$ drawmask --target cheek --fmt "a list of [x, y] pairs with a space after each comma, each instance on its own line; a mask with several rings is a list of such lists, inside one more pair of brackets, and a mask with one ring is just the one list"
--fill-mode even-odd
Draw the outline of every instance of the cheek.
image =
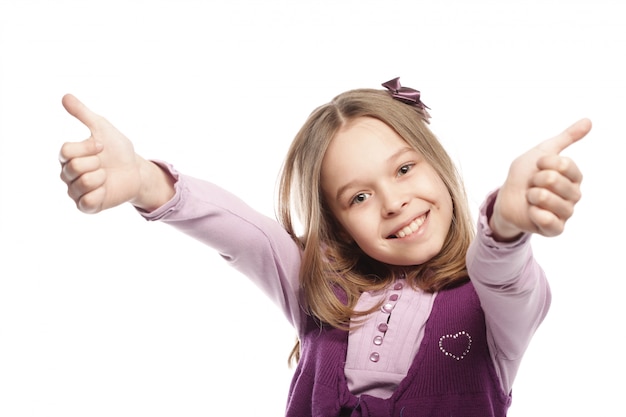
[[444, 217], [451, 221], [453, 214], [453, 207], [452, 198], [445, 187], [440, 194], [439, 203], [439, 209]]
[[367, 224], [366, 220], [361, 218], [362, 216], [352, 214], [354, 215], [344, 217], [340, 220], [341, 228], [343, 232], [348, 240], [356, 242], [360, 246], [365, 234], [366, 229], [363, 225]]
[[[454, 209], [451, 197], [448, 197], [445, 202], [443, 208], [442, 206], [442, 211], [444, 219], [445, 219], [448, 232], [449, 234], [449, 230], [452, 225], [452, 221], [454, 216]], [[447, 237], [447, 232], [446, 235]]]
[[431, 173], [430, 180], [431, 188], [433, 195], [436, 195], [442, 210], [446, 212], [452, 213], [452, 198], [449, 191], [444, 182], [434, 171]]
[[334, 234], [342, 241], [349, 243], [354, 242], [356, 239], [353, 237], [354, 233], [351, 226], [352, 223], [348, 217], [335, 207], [334, 207], [329, 210], [330, 214], [328, 221], [330, 228], [333, 229]]

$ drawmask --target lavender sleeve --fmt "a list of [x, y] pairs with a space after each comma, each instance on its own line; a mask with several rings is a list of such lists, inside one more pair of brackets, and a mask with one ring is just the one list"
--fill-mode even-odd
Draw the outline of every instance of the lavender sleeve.
[[479, 215], [477, 235], [467, 253], [466, 261], [470, 277], [478, 294], [485, 314], [490, 350], [505, 392], [509, 392], [518, 370], [523, 355], [533, 335], [547, 314], [551, 299], [550, 290], [544, 272], [533, 257], [529, 234], [525, 234], [516, 241], [508, 243], [497, 242], [493, 239], [488, 220], [491, 214], [497, 191], [490, 195], [482, 206]]
[[168, 165], [160, 162], [155, 162], [176, 179], [174, 197], [163, 206], [150, 213], [141, 212], [144, 218], [151, 221], [159, 220], [198, 240], [216, 250], [229, 264], [252, 280], [273, 302], [281, 308], [290, 323], [299, 330], [303, 314], [299, 302], [299, 273], [301, 252], [298, 246], [284, 229], [274, 220], [253, 209], [237, 197], [214, 184], [181, 174]]

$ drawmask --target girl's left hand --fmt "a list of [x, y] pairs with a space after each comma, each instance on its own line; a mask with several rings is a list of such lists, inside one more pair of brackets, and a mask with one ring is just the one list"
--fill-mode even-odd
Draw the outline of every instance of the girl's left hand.
[[580, 187], [583, 174], [572, 160], [560, 154], [564, 149], [586, 136], [591, 128], [591, 121], [583, 118], [558, 135], [539, 144], [514, 160], [510, 167], [507, 178], [498, 193], [489, 223], [496, 240], [513, 240], [522, 233], [537, 233], [544, 236], [555, 236], [562, 233], [566, 221], [572, 216], [575, 204], [581, 199]]

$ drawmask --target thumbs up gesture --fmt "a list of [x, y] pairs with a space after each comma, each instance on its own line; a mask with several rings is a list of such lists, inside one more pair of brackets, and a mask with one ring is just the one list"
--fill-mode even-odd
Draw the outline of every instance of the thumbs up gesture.
[[91, 134], [89, 138], [81, 142], [67, 142], [62, 146], [59, 157], [62, 166], [61, 179], [68, 185], [68, 193], [81, 211], [88, 213], [96, 213], [123, 203], [129, 202], [140, 208], [150, 211], [167, 201], [173, 194], [173, 180], [155, 165], [137, 155], [131, 142], [107, 120], [93, 112], [75, 97], [71, 95], [65, 95], [62, 102], [68, 113], [75, 117], [88, 128]]
[[504, 241], [514, 239], [521, 233], [536, 233], [546, 236], [555, 236], [561, 234], [567, 220], [573, 215], [574, 207], [581, 197], [580, 187], [583, 174], [572, 160], [559, 154], [566, 148], [584, 137], [591, 130], [591, 121], [583, 118], [558, 135], [541, 143], [515, 159], [510, 167], [508, 175], [497, 196], [489, 223], [496, 239]]

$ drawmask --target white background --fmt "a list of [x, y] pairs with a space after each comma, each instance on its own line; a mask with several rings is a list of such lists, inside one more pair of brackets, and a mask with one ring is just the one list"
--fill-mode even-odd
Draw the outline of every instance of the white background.
[[566, 151], [584, 171], [583, 198], [563, 235], [552, 239], [534, 237], [535, 253], [550, 277], [554, 298], [551, 312], [533, 340], [516, 381], [510, 416], [626, 416], [623, 398], [624, 306], [624, 115], [626, 108], [626, 15], [618, 1], [252, 1], [18, 1], [0, 0], [0, 416], [131, 416], [282, 415], [292, 370], [285, 363], [295, 335], [280, 314], [246, 279], [228, 268], [217, 254], [163, 224], [144, 222], [128, 205], [97, 215], [85, 215], [76, 210], [59, 178], [58, 151], [63, 142], [86, 139], [88, 131], [61, 108], [61, 96], [70, 91], [128, 135], [144, 157], [169, 160], [183, 172], [220, 183], [272, 217], [276, 176], [289, 143], [311, 110], [346, 89], [372, 87], [399, 75], [403, 84], [419, 89], [433, 116], [431, 127], [453, 156], [465, 178], [474, 211], [487, 192], [501, 184], [512, 158], [583, 117], [590, 117], [595, 125], [589, 136]]

